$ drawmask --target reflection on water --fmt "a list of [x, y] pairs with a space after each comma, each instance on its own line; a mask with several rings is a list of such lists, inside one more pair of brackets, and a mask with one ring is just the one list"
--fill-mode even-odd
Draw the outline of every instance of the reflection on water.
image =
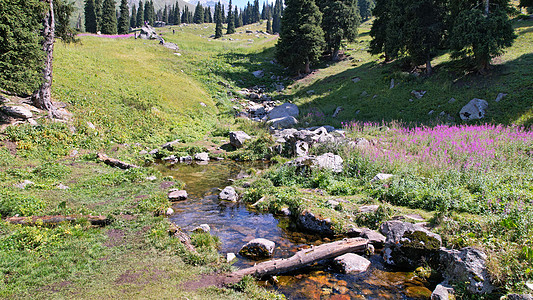
[[[186, 183], [186, 189], [190, 197], [187, 201], [178, 202], [173, 205], [175, 212], [169, 219], [186, 231], [191, 230], [201, 224], [208, 224], [211, 228], [211, 233], [219, 237], [221, 242], [220, 252], [224, 254], [231, 252], [236, 253], [239, 259], [234, 265], [240, 268], [255, 264], [255, 262], [242, 257], [237, 254], [242, 245], [255, 238], [266, 238], [276, 243], [275, 258], [288, 257], [303, 247], [312, 244], [318, 245], [323, 242], [318, 236], [300, 233], [289, 229], [289, 220], [285, 217], [278, 217], [248, 210], [245, 205], [218, 200], [218, 190], [231, 184], [230, 179], [246, 176], [245, 171], [251, 168], [263, 169], [268, 166], [263, 163], [240, 163], [229, 161], [211, 162], [207, 165], [189, 164], [177, 164], [168, 168], [161, 165], [156, 166], [165, 175], [170, 175]], [[264, 282], [265, 286], [278, 290], [291, 299], [428, 299], [432, 292], [426, 287], [427, 283], [407, 272], [396, 272], [385, 267], [379, 254], [369, 257], [372, 263], [369, 271], [356, 275], [340, 274], [326, 266], [317, 266], [299, 273], [277, 277], [277, 282]]]

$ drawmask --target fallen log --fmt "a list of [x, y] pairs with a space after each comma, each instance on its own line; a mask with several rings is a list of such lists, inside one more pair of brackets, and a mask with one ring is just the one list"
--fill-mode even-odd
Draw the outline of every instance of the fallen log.
[[99, 160], [110, 166], [115, 167], [122, 169], [139, 168], [139, 166], [120, 161], [120, 160], [112, 158], [109, 158], [106, 154], [100, 153], [98, 153], [97, 156], [98, 160]]
[[55, 215], [53, 216], [41, 216], [19, 217], [12, 217], [6, 218], [6, 221], [13, 224], [30, 225], [42, 224], [49, 225], [56, 225], [60, 223], [69, 222], [74, 222], [81, 219], [85, 219], [93, 225], [98, 226], [104, 226], [109, 224], [112, 221], [105, 216], [80, 215], [78, 216], [71, 216]]
[[188, 251], [195, 253], [197, 253], [196, 249], [192, 243], [190, 236], [184, 232], [179, 227], [174, 224], [172, 224], [169, 229], [169, 233], [173, 236], [177, 238], [185, 247]]
[[252, 267], [239, 270], [228, 275], [232, 280], [230, 281], [239, 280], [246, 275], [251, 275], [258, 278], [265, 276], [280, 274], [297, 270], [310, 265], [316, 262], [327, 259], [331, 259], [344, 254], [354, 252], [361, 252], [365, 251], [368, 245], [368, 240], [361, 238], [351, 238], [324, 244], [299, 251], [296, 254], [289, 258], [271, 260], [259, 263]]

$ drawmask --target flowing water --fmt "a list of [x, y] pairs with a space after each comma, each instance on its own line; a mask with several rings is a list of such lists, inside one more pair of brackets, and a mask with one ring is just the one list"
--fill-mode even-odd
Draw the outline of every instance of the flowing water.
[[[200, 165], [195, 163], [189, 164], [176, 164], [169, 167], [161, 165], [155, 166], [165, 175], [169, 175], [186, 183], [189, 200], [175, 203], [172, 208], [176, 211], [169, 219], [187, 232], [202, 224], [208, 224], [211, 228], [211, 233], [219, 237], [221, 243], [220, 252], [224, 255], [231, 252], [237, 254], [238, 260], [233, 265], [240, 268], [255, 264], [255, 262], [238, 255], [240, 247], [254, 238], [265, 238], [276, 242], [275, 258], [289, 257], [297, 251], [309, 245], [318, 245], [330, 240], [292, 230], [287, 217], [261, 213], [248, 209], [245, 205], [218, 200], [218, 191], [231, 184], [230, 179], [246, 177], [245, 171], [251, 168], [263, 169], [269, 166], [264, 163], [239, 163], [231, 161], [223, 161]], [[268, 288], [277, 290], [291, 299], [428, 299], [434, 286], [407, 272], [400, 272], [389, 269], [385, 266], [380, 254], [369, 257], [372, 263], [368, 271], [357, 275], [349, 275], [338, 273], [327, 265], [315, 266], [294, 274], [278, 276], [273, 280], [259, 282]]]

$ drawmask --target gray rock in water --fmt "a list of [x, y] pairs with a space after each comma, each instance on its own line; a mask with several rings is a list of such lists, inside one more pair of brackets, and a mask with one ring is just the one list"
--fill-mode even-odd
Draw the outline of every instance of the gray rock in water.
[[334, 233], [332, 221], [328, 218], [324, 219], [316, 215], [311, 212], [306, 210], [304, 211], [298, 216], [297, 221], [298, 226], [307, 231], [313, 232], [325, 235], [333, 235]]
[[239, 254], [246, 257], [253, 259], [261, 259], [271, 257], [273, 254], [275, 246], [275, 242], [262, 238], [257, 238], [252, 240], [246, 244], [240, 249]]
[[1, 109], [4, 113], [13, 117], [25, 119], [28, 119], [33, 117], [33, 113], [28, 109], [22, 106], [2, 106]]
[[369, 243], [374, 245], [380, 248], [383, 247], [386, 241], [386, 237], [378, 232], [364, 227], [360, 236], [369, 240]]
[[195, 160], [200, 161], [209, 161], [209, 157], [208, 153], [204, 152], [200, 153], [198, 153], [194, 155]]
[[168, 207], [165, 213], [168, 217], [169, 216], [173, 214], [174, 214], [174, 210], [173, 209], [169, 207], [169, 209]]
[[363, 272], [367, 270], [371, 263], [370, 261], [363, 257], [353, 253], [348, 253], [335, 258], [334, 261], [335, 265], [340, 269], [340, 271], [346, 274], [354, 274]]
[[441, 249], [439, 253], [439, 260], [442, 274], [449, 282], [466, 283], [467, 290], [471, 293], [480, 294], [491, 293], [493, 288], [486, 265], [487, 255], [481, 251], [471, 247], [467, 247], [460, 250], [449, 249]]
[[236, 259], [236, 255], [233, 253], [227, 253], [226, 255], [226, 259], [227, 263], [228, 263]]
[[267, 123], [274, 128], [279, 129], [287, 128], [292, 127], [298, 124], [298, 122], [295, 117], [291, 116], [285, 116], [287, 117], [283, 117], [269, 120]]
[[171, 189], [168, 195], [168, 199], [171, 201], [182, 201], [187, 199], [188, 197], [188, 195], [186, 191], [184, 190]]
[[219, 199], [229, 201], [236, 202], [238, 199], [238, 195], [234, 188], [230, 186], [228, 186], [224, 188], [219, 195]]
[[484, 100], [476, 98], [473, 98], [468, 104], [463, 107], [459, 113], [461, 119], [465, 121], [472, 120], [480, 119], [484, 118], [486, 111], [488, 107], [488, 102]]
[[446, 283], [441, 283], [435, 288], [431, 295], [431, 300], [448, 300], [450, 299], [450, 295], [454, 292], [453, 288]]
[[201, 232], [199, 233], [203, 232], [206, 233], [210, 232], [211, 229], [209, 225], [207, 224], [202, 224], [193, 229], [193, 232]]
[[381, 225], [380, 230], [386, 237], [384, 253], [384, 259], [388, 264], [413, 269], [429, 262], [435, 261], [438, 257], [438, 251], [442, 244], [442, 240], [439, 235], [431, 232], [424, 228], [414, 224], [400, 221], [387, 221]]
[[257, 78], [262, 78], [264, 75], [264, 71], [262, 70], [258, 70], [251, 73]]
[[297, 117], [299, 114], [299, 110], [297, 106], [293, 104], [289, 103], [285, 103], [280, 105], [273, 108], [268, 114], [268, 119], [270, 120], [287, 117], [289, 116], [293, 117]]
[[243, 131], [233, 131], [235, 132], [230, 132], [229, 136], [230, 140], [230, 144], [234, 146], [235, 148], [239, 148], [243, 147], [245, 141], [251, 139], [251, 137]]

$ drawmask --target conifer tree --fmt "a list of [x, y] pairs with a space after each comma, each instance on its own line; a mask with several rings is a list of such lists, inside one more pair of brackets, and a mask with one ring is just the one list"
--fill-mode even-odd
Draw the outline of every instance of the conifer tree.
[[183, 12], [182, 11], [181, 23], [187, 23], [188, 25], [189, 21], [189, 11], [187, 6], [185, 6]]
[[98, 29], [97, 17], [96, 12], [96, 8], [95, 1], [93, 0], [86, 0], [85, 3], [85, 31], [91, 33], [97, 33]]
[[207, 7], [208, 19], [208, 23], [213, 23], [213, 17], [211, 12], [211, 8], [209, 7]]
[[234, 11], [234, 13], [233, 13], [235, 28], [241, 27], [239, 25], [239, 10], [236, 5]]
[[137, 14], [136, 6], [134, 3], [131, 11], [130, 22], [130, 26], [132, 27], [136, 27], [137, 25], [137, 20], [136, 22]]
[[179, 25], [181, 23], [181, 19], [180, 10], [178, 3], [176, 3], [174, 14], [174, 22], [172, 22], [176, 25]]
[[144, 8], [144, 12], [143, 21], [149, 23], [149, 25], [153, 25], [150, 21], [151, 14], [150, 1], [148, 0], [145, 3]]
[[244, 26], [243, 15], [243, 14], [242, 10], [239, 10], [237, 22], [236, 21], [237, 27], [241, 27]]
[[104, 0], [103, 4], [102, 13], [102, 19], [101, 32], [104, 34], [116, 34], [117, 32], [117, 21], [115, 8], [116, 4], [114, 0]]
[[97, 31], [101, 31], [101, 27], [103, 14], [103, 0], [95, 0], [95, 5], [97, 20]]
[[314, 0], [287, 0], [282, 22], [283, 22], [278, 42], [276, 46], [276, 56], [279, 62], [283, 65], [298, 73], [302, 71], [306, 73], [310, 73], [310, 64], [318, 61], [320, 55], [324, 46], [324, 34], [321, 27], [322, 19], [322, 14], [316, 5]]
[[118, 21], [118, 33], [121, 34], [125, 34], [129, 32], [130, 26], [130, 22], [129, 9], [128, 5], [127, 0], [121, 0], [120, 11], [120, 18]]
[[136, 27], [140, 28], [141, 27], [144, 25], [144, 12], [143, 5], [142, 1], [139, 1], [139, 4], [136, 19]]
[[218, 2], [218, 3], [215, 10], [216, 18], [215, 38], [216, 39], [222, 37], [223, 32], [222, 34], [223, 26], [222, 24], [223, 20], [222, 7], [220, 2]]
[[166, 23], [164, 24], [168, 24], [169, 23], [168, 19], [169, 13], [168, 15], [169, 11], [166, 4], [165, 4], [162, 15], [162, 21]]
[[228, 23], [227, 28], [227, 34], [231, 34], [235, 33], [235, 19], [233, 15], [232, 5], [232, 1], [230, 0], [228, 9], [227, 22]]
[[203, 8], [200, 2], [198, 2], [194, 13], [193, 22], [197, 24], [202, 24], [204, 19], [203, 12]]
[[225, 12], [225, 8], [224, 5], [221, 5], [221, 9], [222, 23], [226, 23], [227, 19], [226, 21], [225, 14], [226, 16]]
[[375, 4], [374, 0], [358, 0], [359, 12], [361, 17], [363, 21], [366, 21], [372, 17], [372, 12], [375, 6]]
[[272, 19], [273, 17], [272, 25], [272, 29], [273, 33], [280, 33], [281, 29], [281, 24], [282, 8], [283, 4], [281, 0], [276, 0], [273, 11], [273, 14]]
[[[18, 94], [29, 94], [36, 90], [42, 82], [41, 70], [44, 53], [40, 44], [41, 39], [39, 33], [42, 26], [42, 21], [46, 8], [39, 0], [28, 0], [24, 1], [0, 1], [0, 37], [0, 87], [8, 91]], [[25, 20], [21, 23], [19, 20]]]
[[254, 0], [253, 10], [252, 15], [252, 22], [255, 23], [260, 21], [260, 17], [261, 17], [260, 13], [259, 0]]
[[262, 20], [266, 20], [267, 18], [267, 7], [268, 7], [264, 1], [263, 6], [261, 13], [261, 18]]
[[331, 53], [332, 60], [338, 60], [338, 55], [342, 40], [345, 39], [351, 42], [353, 42], [357, 36], [358, 30], [360, 23], [360, 18], [357, 7], [357, 0], [323, 0], [321, 3], [323, 15], [322, 27], [325, 35], [325, 39], [327, 46], [328, 53]]
[[267, 33], [272, 34], [272, 29], [271, 14], [269, 10], [267, 13], [267, 22], [266, 29]]
[[203, 13], [203, 18], [204, 16], [203, 23], [209, 23], [208, 7], [205, 7]]

